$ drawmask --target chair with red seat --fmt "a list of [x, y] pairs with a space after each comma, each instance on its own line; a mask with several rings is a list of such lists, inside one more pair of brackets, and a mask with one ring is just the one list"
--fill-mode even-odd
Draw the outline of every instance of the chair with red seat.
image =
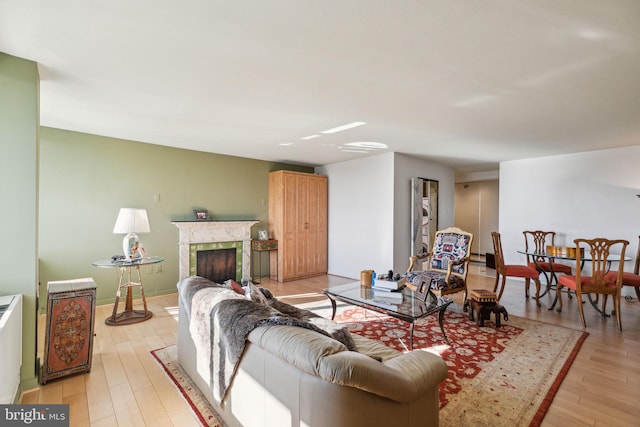
[[[639, 243], [636, 255], [634, 268], [633, 272], [627, 272], [623, 271], [622, 278], [622, 286], [627, 286], [635, 288], [635, 292], [638, 299], [640, 301], [640, 247], [640, 235], [639, 237]], [[619, 271], [609, 271], [606, 276], [608, 280], [613, 280], [617, 275]], [[632, 298], [630, 297], [624, 297], [627, 298]]]
[[524, 231], [525, 245], [525, 252], [529, 253], [529, 248], [537, 254], [541, 254], [540, 256], [527, 254], [527, 265], [537, 270], [544, 275], [546, 282], [546, 289], [540, 296], [544, 296], [549, 290], [553, 284], [553, 280], [557, 283], [557, 273], [561, 273], [571, 275], [572, 269], [570, 265], [555, 262], [545, 256], [547, 245], [555, 246], [555, 238], [556, 232], [550, 231], [534, 230], [536, 231]]
[[496, 299], [500, 301], [502, 295], [505, 287], [507, 277], [517, 277], [525, 279], [525, 294], [526, 298], [529, 298], [529, 289], [530, 281], [533, 280], [536, 286], [536, 305], [540, 306], [539, 298], [540, 290], [539, 271], [527, 265], [505, 265], [501, 242], [501, 235], [497, 232], [492, 232], [493, 245], [495, 254], [496, 274], [496, 278], [494, 288], [494, 294], [497, 290], [500, 276], [502, 276], [502, 282], [500, 291]]
[[[584, 315], [582, 295], [593, 294], [603, 295], [602, 311], [604, 315], [608, 296], [613, 296], [616, 321], [618, 330], [622, 332], [620, 309], [620, 300], [623, 272], [622, 268], [613, 275], [607, 276], [607, 269], [610, 262], [616, 261], [623, 267], [625, 251], [629, 242], [621, 239], [613, 240], [602, 238], [594, 239], [575, 239], [576, 251], [576, 266], [582, 265], [582, 258], [591, 258], [591, 275], [582, 274], [581, 268], [576, 268], [576, 276], [568, 275], [559, 277], [557, 290], [559, 301], [558, 313], [562, 310], [562, 299], [561, 288], [565, 287], [575, 291], [580, 317], [583, 327], [587, 327]], [[619, 256], [611, 253], [612, 248], [621, 249]], [[581, 252], [580, 245], [584, 245], [584, 256]]]

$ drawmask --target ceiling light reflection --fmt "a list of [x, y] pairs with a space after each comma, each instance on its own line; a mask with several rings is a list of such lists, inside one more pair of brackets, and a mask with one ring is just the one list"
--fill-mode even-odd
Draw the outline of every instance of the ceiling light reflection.
[[370, 153], [370, 150], [365, 149], [347, 148], [340, 147], [338, 148], [342, 151], [340, 152], [355, 153]]
[[586, 29], [579, 31], [579, 36], [586, 39], [593, 40], [601, 40], [607, 38], [606, 34], [600, 31], [592, 29]]
[[354, 122], [340, 126], [323, 131], [321, 131], [321, 133], [326, 134], [331, 134], [350, 129], [361, 126], [366, 124], [366, 122], [362, 122], [356, 121], [358, 122]]
[[369, 149], [387, 149], [388, 147], [386, 144], [377, 142], [353, 142], [349, 143], [343, 144], [350, 147], [364, 148]]

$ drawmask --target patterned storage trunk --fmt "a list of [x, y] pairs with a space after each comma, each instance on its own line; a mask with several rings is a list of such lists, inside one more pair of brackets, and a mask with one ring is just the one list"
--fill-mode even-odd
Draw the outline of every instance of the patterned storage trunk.
[[95, 313], [96, 285], [92, 278], [84, 278], [65, 281], [49, 282], [48, 286], [47, 321], [46, 326], [44, 363], [41, 368], [40, 377], [41, 384], [45, 384], [50, 380], [77, 373], [90, 372], [92, 359]]

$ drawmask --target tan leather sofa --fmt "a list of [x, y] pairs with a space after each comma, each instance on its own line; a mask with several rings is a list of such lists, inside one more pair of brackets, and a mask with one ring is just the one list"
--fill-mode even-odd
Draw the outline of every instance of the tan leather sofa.
[[447, 375], [447, 366], [440, 357], [424, 351], [401, 353], [378, 342], [352, 334], [358, 351], [349, 351], [342, 343], [314, 331], [294, 326], [261, 326], [252, 331], [228, 393], [221, 405], [217, 405], [205, 380], [198, 372], [196, 347], [189, 332], [189, 320], [181, 300], [179, 311], [178, 346], [180, 364], [229, 426], [340, 427], [437, 426], [439, 421], [439, 384]]

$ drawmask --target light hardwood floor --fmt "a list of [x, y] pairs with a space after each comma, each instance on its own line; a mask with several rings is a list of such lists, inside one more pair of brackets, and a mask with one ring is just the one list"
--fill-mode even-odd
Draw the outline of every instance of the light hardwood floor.
[[[143, 323], [125, 326], [106, 326], [103, 321], [110, 313], [112, 306], [99, 306], [97, 310], [92, 371], [86, 374], [55, 380], [37, 390], [23, 394], [22, 403], [69, 403], [71, 426], [189, 426], [198, 424], [181, 396], [150, 354], [151, 350], [175, 344], [177, 331], [177, 293], [148, 299], [149, 308], [154, 314], [153, 318]], [[638, 426], [640, 422], [640, 302], [622, 302], [623, 332], [617, 333], [614, 318], [601, 319], [590, 306], [585, 306], [588, 336], [543, 421], [543, 426]], [[541, 308], [537, 308], [533, 300], [525, 300], [523, 283], [509, 280], [501, 302], [510, 314], [581, 330], [575, 298], [571, 300], [564, 299], [565, 305], [562, 313], [547, 310], [552, 301], [550, 296], [543, 297]], [[323, 276], [284, 284], [264, 279], [260, 285], [271, 290], [274, 294], [289, 303], [298, 304], [327, 301], [320, 291], [327, 287], [351, 281], [338, 276]], [[475, 264], [469, 277], [470, 287], [493, 289], [494, 271]], [[43, 348], [44, 338], [40, 337], [39, 349]]]

